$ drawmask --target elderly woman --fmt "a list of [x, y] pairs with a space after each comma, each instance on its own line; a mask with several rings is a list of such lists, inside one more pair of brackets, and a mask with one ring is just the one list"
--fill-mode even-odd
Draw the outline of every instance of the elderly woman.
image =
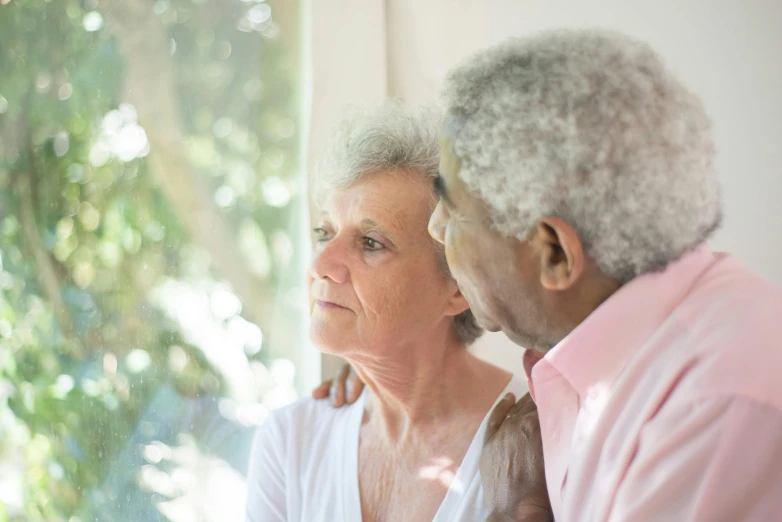
[[488, 514], [483, 505], [478, 463], [489, 411], [507, 393], [524, 394], [525, 385], [522, 380], [471, 355], [465, 348], [481, 334], [466, 302], [447, 270], [443, 252], [427, 234], [427, 222], [437, 202], [431, 186], [438, 168], [438, 117], [423, 111], [412, 113], [395, 103], [348, 120], [337, 133], [317, 171], [316, 187], [321, 210], [314, 233], [316, 246], [310, 269], [311, 341], [323, 351], [338, 355], [349, 361], [367, 388], [359, 400], [346, 408], [334, 409], [329, 402], [304, 399], [272, 413], [255, 438], [250, 464], [247, 517], [250, 522], [295, 521], [318, 522], [434, 521], [438, 522], [483, 521]]

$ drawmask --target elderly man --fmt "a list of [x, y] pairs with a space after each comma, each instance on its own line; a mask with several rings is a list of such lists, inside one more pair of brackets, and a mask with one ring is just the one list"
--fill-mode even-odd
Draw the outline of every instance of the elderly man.
[[[528, 350], [524, 362], [540, 421], [547, 487], [555, 517], [558, 521], [782, 521], [782, 292], [729, 255], [712, 253], [706, 242], [720, 223], [722, 208], [719, 185], [713, 168], [714, 150], [709, 120], [699, 100], [667, 68], [649, 46], [616, 33], [588, 30], [550, 32], [506, 43], [474, 56], [448, 75], [444, 98], [447, 109], [440, 176], [434, 183], [441, 200], [430, 222], [430, 235], [445, 245], [449, 267], [482, 327], [501, 332]], [[484, 447], [484, 483], [497, 520], [523, 520], [517, 506], [540, 499], [540, 490], [529, 484], [530, 465], [518, 465], [519, 459], [535, 464], [526, 441], [534, 435], [535, 409], [521, 401]], [[495, 413], [500, 420], [512, 404], [506, 401]]]

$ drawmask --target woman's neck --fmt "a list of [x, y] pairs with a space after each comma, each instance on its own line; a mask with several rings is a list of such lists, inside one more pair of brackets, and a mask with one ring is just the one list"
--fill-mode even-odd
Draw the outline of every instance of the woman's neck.
[[436, 350], [431, 343], [425, 346], [411, 346], [385, 351], [391, 355], [383, 356], [374, 354], [348, 357], [358, 375], [370, 389], [366, 404], [365, 423], [371, 424], [393, 444], [398, 444], [431, 432], [442, 430], [446, 423], [465, 416], [482, 418], [509, 380], [510, 374], [473, 356], [461, 344], [454, 342], [445, 342]]

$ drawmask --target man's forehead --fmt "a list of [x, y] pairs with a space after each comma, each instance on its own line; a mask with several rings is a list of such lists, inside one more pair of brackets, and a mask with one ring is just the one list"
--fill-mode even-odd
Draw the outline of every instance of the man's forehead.
[[453, 141], [444, 135], [441, 139], [441, 145], [440, 166], [441, 170], [447, 170], [449, 174], [457, 172], [460, 166], [460, 162], [453, 150]]
[[435, 189], [440, 191], [440, 197], [452, 206], [457, 206], [459, 202], [460, 193], [464, 188], [464, 184], [458, 175], [460, 168], [460, 161], [453, 152], [451, 140], [444, 136], [441, 140], [441, 153], [440, 160], [439, 179], [435, 185]]
[[441, 137], [441, 143], [440, 180], [434, 185], [437, 191], [437, 184], [441, 185], [441, 199], [452, 214], [467, 220], [484, 220], [488, 217], [486, 206], [468, 187], [465, 181], [460, 177], [461, 161], [453, 152], [452, 141], [446, 137]]

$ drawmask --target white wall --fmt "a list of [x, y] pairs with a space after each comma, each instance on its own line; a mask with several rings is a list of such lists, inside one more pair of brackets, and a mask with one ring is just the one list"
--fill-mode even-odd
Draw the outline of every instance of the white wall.
[[[375, 8], [372, 17], [352, 17], [354, 0], [310, 0], [318, 9], [338, 14], [342, 30], [329, 32], [330, 46], [345, 38], [344, 53], [330, 56], [321, 45], [321, 53], [348, 71], [353, 63], [366, 63], [361, 58], [366, 49], [385, 48], [385, 64], [374, 63], [360, 74], [368, 82], [371, 74], [382, 74], [387, 94], [416, 102], [434, 101], [441, 79], [449, 68], [473, 52], [510, 36], [523, 35], [554, 27], [600, 26], [618, 29], [648, 41], [677, 73], [701, 97], [713, 119], [718, 150], [717, 168], [724, 188], [725, 224], [713, 243], [716, 248], [732, 252], [767, 277], [782, 285], [782, 80], [782, 0], [601, 0], [361, 0], [357, 3]], [[487, 335], [478, 343], [477, 353], [514, 371], [522, 372], [520, 350], [500, 335]], [[369, 38], [350, 41], [352, 25], [370, 25]], [[371, 102], [379, 93], [362, 97]], [[313, 13], [312, 24], [318, 24], [317, 13]]]

